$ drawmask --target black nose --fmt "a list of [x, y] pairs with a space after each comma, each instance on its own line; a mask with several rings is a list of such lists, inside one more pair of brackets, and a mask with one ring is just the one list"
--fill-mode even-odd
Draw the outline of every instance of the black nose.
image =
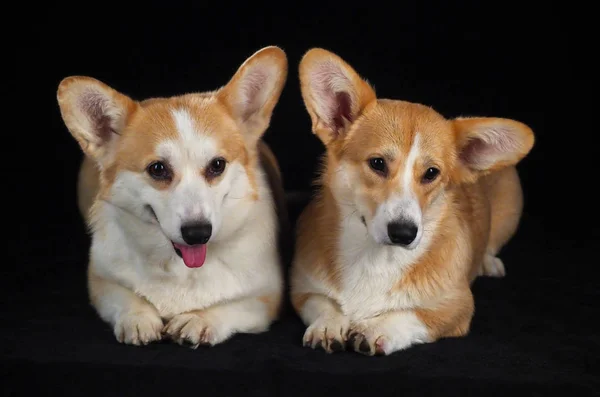
[[409, 221], [396, 221], [388, 224], [388, 235], [392, 243], [402, 245], [408, 245], [414, 241], [417, 235], [418, 227], [413, 223]]
[[212, 232], [212, 225], [207, 222], [197, 222], [185, 224], [181, 228], [181, 232], [183, 240], [189, 245], [206, 244], [211, 236]]

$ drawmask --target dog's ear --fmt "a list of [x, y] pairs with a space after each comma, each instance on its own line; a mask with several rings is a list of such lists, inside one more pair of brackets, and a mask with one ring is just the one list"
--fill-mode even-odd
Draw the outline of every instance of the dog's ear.
[[283, 50], [275, 46], [270, 46], [261, 49], [253, 54], [241, 65], [228, 83], [218, 91], [217, 98], [230, 112], [242, 130], [246, 138], [252, 141], [258, 140], [264, 133], [268, 127], [275, 107], [278, 102], [287, 78], [288, 66], [287, 56]]
[[452, 121], [455, 133], [458, 157], [458, 164], [455, 175], [458, 182], [472, 182], [481, 176], [493, 171], [509, 166], [515, 165], [531, 151], [535, 141], [534, 134], [531, 128], [525, 124], [515, 120], [500, 118], [487, 118], [457, 118]]
[[376, 102], [376, 95], [374, 90], [366, 80], [362, 79], [353, 68], [337, 55], [321, 48], [313, 48], [304, 55], [299, 66], [299, 74], [302, 96], [312, 122], [312, 130], [322, 141], [326, 145], [346, 133], [351, 125], [367, 106]]
[[138, 106], [137, 102], [120, 93], [103, 83], [90, 77], [82, 76], [72, 76], [62, 80], [59, 85], [57, 95], [58, 102], [62, 118], [69, 131], [77, 141], [84, 152], [102, 166], [114, 149], [114, 145], [129, 118]]

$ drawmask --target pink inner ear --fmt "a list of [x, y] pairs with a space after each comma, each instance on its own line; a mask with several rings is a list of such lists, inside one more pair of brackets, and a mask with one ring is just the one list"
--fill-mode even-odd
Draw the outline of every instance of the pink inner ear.
[[250, 70], [248, 74], [244, 76], [241, 89], [243, 94], [241, 95], [242, 101], [242, 116], [244, 120], [249, 117], [263, 106], [266, 100], [265, 89], [268, 82], [268, 72], [259, 67], [254, 68], [256, 69]]
[[466, 146], [465, 145], [460, 153], [460, 159], [467, 164], [473, 165], [477, 165], [481, 161], [481, 157], [488, 157], [493, 156], [494, 150], [483, 141], [477, 138], [473, 138], [469, 140]]
[[112, 125], [112, 120], [108, 114], [110, 105], [107, 100], [106, 96], [94, 90], [86, 90], [79, 98], [78, 105], [79, 105], [83, 113], [87, 115], [92, 125], [93, 130], [96, 135], [102, 142], [106, 142], [111, 138], [111, 134], [116, 133]]
[[345, 119], [351, 122], [352, 121], [351, 110], [351, 100], [349, 94], [345, 92], [339, 92], [335, 94], [335, 102], [337, 106], [332, 114], [334, 127], [337, 131], [338, 130], [344, 127], [344, 119]]
[[517, 131], [509, 128], [495, 126], [482, 129], [475, 132], [475, 136], [470, 138], [468, 142], [463, 148], [460, 153], [460, 159], [473, 168], [486, 168], [496, 163], [509, 158], [519, 150], [520, 143], [516, 135]]
[[336, 132], [345, 125], [344, 119], [349, 122], [353, 122], [351, 97], [347, 90], [350, 86], [350, 82], [337, 65], [329, 63], [322, 63], [311, 74], [311, 79], [313, 83], [313, 87], [317, 108], [317, 112], [327, 125]]

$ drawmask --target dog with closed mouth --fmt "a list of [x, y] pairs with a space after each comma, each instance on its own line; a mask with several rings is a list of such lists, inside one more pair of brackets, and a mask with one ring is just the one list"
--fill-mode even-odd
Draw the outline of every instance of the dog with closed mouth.
[[304, 55], [299, 66], [301, 93], [312, 122], [312, 129], [326, 148], [316, 194], [298, 219], [295, 253], [290, 276], [292, 305], [307, 327], [303, 339], [304, 346], [323, 349], [329, 353], [346, 349], [367, 355], [388, 355], [415, 345], [468, 334], [474, 310], [474, 300], [471, 290], [472, 281], [479, 275], [502, 277], [505, 273], [504, 264], [497, 255], [518, 229], [523, 205], [521, 184], [515, 167], [533, 148], [534, 134], [530, 127], [516, 120], [492, 117], [462, 117], [447, 119], [430, 107], [406, 101], [378, 98], [372, 86], [338, 55], [316, 47]]
[[57, 98], [64, 123], [85, 154], [78, 180], [78, 205], [91, 233], [88, 273], [88, 289], [91, 303], [101, 318], [112, 326], [116, 339], [124, 344], [144, 345], [164, 338], [193, 347], [221, 344], [237, 333], [264, 333], [278, 317], [284, 286], [277, 235], [286, 212], [282, 205], [282, 181], [276, 158], [262, 139], [267, 129], [287, 78], [287, 56], [279, 47], [270, 46], [257, 51], [240, 66], [226, 85], [213, 91], [136, 100], [91, 77], [73, 76], [60, 81]]

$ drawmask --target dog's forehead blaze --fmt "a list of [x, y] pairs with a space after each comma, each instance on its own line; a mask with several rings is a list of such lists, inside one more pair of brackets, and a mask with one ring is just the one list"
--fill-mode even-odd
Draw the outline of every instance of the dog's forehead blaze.
[[[411, 150], [417, 150], [418, 154], [411, 165], [413, 174], [412, 191], [423, 208], [430, 201], [432, 190], [428, 187], [417, 186], [419, 177], [430, 165], [450, 169], [455, 149], [454, 136], [450, 122], [433, 109], [424, 105], [392, 100], [378, 100], [377, 105], [357, 121], [340, 150], [339, 156], [345, 160], [360, 177], [361, 183], [356, 185], [358, 194], [374, 213], [381, 204], [404, 188], [403, 177]], [[367, 168], [366, 163], [371, 156], [384, 156], [388, 162], [389, 176], [383, 180]]]
[[174, 115], [174, 111], [185, 111], [190, 117], [195, 128], [195, 133], [208, 135], [215, 140], [221, 154], [230, 161], [237, 160], [245, 166], [248, 160], [243, 137], [239, 132], [233, 119], [227, 112], [226, 108], [209, 95], [198, 94], [171, 98], [154, 98], [140, 102], [140, 106], [129, 120], [121, 135], [113, 164], [106, 171], [106, 178], [109, 183], [113, 182], [119, 171], [126, 170], [137, 172], [142, 172], [149, 163], [157, 157], [157, 147], [162, 142], [169, 140], [177, 141], [181, 139], [181, 133], [178, 129]]
[[345, 148], [352, 157], [364, 157], [376, 154], [393, 156], [394, 160], [402, 164], [411, 151], [417, 132], [419, 136], [419, 152], [422, 156], [443, 157], [446, 149], [452, 147], [454, 140], [450, 123], [440, 114], [428, 106], [401, 101], [389, 100], [378, 100], [378, 104], [356, 122], [357, 124], [348, 137]]

